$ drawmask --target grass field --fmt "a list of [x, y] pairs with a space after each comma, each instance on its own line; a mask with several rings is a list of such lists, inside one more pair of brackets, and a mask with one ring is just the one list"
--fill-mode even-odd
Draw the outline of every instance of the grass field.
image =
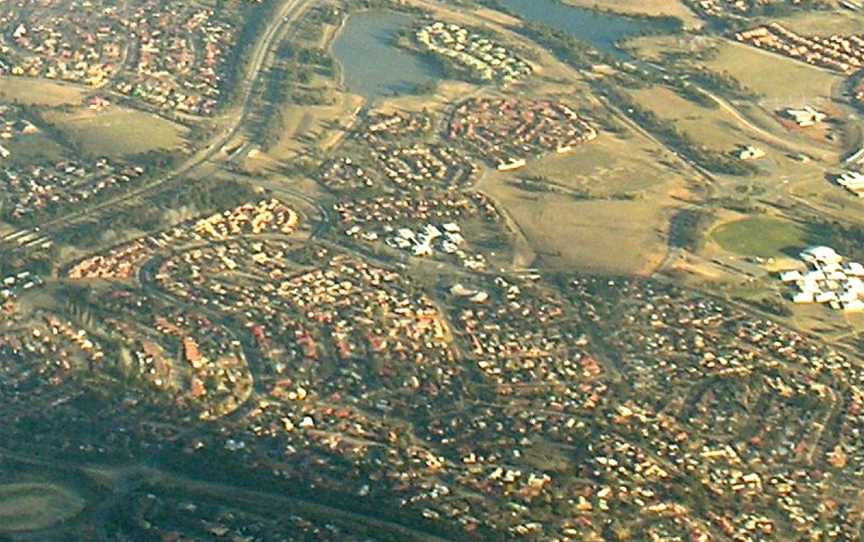
[[[657, 186], [663, 182], [665, 175], [662, 168], [657, 165], [658, 155], [639, 152], [632, 152], [638, 143], [634, 140], [623, 140], [604, 133], [596, 140], [562, 155], [551, 155], [542, 160], [532, 162], [526, 167], [518, 172], [519, 177], [544, 176], [554, 188], [585, 191], [595, 197], [609, 197], [614, 195], [639, 193]], [[627, 159], [620, 159], [629, 153], [633, 154]]]
[[71, 519], [78, 515], [84, 509], [84, 501], [76, 495], [60, 487], [47, 484], [10, 484], [0, 486], [0, 532], [33, 531], [47, 528], [57, 523]]
[[44, 160], [48, 160], [52, 161], [61, 159], [65, 151], [64, 147], [59, 144], [54, 140], [40, 133], [19, 138], [5, 145], [10, 151], [12, 155], [10, 161], [23, 165], [30, 164]]
[[664, 53], [674, 53], [687, 52], [695, 54], [703, 52], [715, 44], [716, 40], [702, 36], [685, 34], [681, 35], [651, 35], [634, 37], [624, 42], [624, 47], [634, 52], [635, 56], [649, 60], [660, 60]]
[[282, 109], [283, 128], [279, 138], [267, 153], [270, 158], [277, 160], [289, 159], [303, 152], [305, 148], [314, 147], [324, 150], [331, 147], [337, 143], [348, 126], [362, 103], [362, 99], [353, 95], [340, 93], [336, 104], [329, 106], [307, 106], [287, 105]]
[[118, 107], [110, 107], [103, 110], [79, 109], [69, 112], [56, 111], [45, 115], [46, 119], [51, 122], [72, 140], [78, 142], [85, 152], [96, 155], [119, 156], [129, 155], [156, 150], [168, 150], [176, 148], [182, 144], [186, 132], [186, 128], [154, 115]]
[[[535, 264], [545, 269], [586, 271], [615, 274], [644, 274], [653, 271], [666, 254], [666, 234], [669, 213], [678, 203], [670, 197], [673, 192], [683, 196], [687, 191], [680, 173], [659, 164], [662, 152], [644, 138], [635, 135], [626, 141], [602, 133], [599, 139], [563, 156], [554, 156], [532, 163], [529, 167], [511, 174], [489, 174], [478, 184], [478, 189], [490, 195], [506, 213], [537, 258]], [[514, 181], [531, 175], [544, 175], [554, 191], [547, 192], [527, 190]], [[591, 199], [574, 198], [576, 189], [587, 191]], [[633, 200], [613, 199], [610, 195], [635, 195]], [[517, 253], [527, 253], [526, 249], [517, 247]]]
[[833, 87], [843, 81], [842, 77], [797, 61], [759, 50], [753, 47], [729, 41], [725, 41], [720, 44], [717, 56], [706, 64], [708, 68], [721, 73], [726, 72], [730, 74], [746, 87], [764, 96], [763, 102], [767, 102], [769, 109], [799, 105], [805, 102], [815, 106], [830, 101]]
[[681, 19], [687, 28], [701, 28], [704, 23], [691, 10], [687, 8], [681, 0], [565, 0], [566, 3], [576, 6], [588, 8], [596, 8], [628, 15], [671, 16]]
[[750, 136], [742, 131], [736, 124], [735, 119], [723, 110], [705, 108], [683, 98], [668, 88], [657, 86], [632, 92], [632, 95], [636, 102], [657, 114], [660, 118], [674, 122], [677, 128], [686, 133], [696, 141], [715, 151], [722, 152], [730, 152], [740, 145], [752, 143]]
[[27, 78], [7, 76], [8, 77], [0, 77], [0, 98], [10, 101], [15, 101], [29, 105], [54, 106], [80, 104], [85, 94], [83, 89], [75, 86], [62, 84], [49, 81], [28, 79]]
[[862, 31], [860, 16], [852, 12], [844, 10], [826, 11], [808, 10], [777, 20], [782, 24], [799, 33], [811, 35], [819, 35], [824, 36], [837, 34], [841, 35], [856, 34]]
[[560, 195], [527, 193], [510, 186], [500, 185], [489, 192], [509, 213], [518, 225], [540, 259], [539, 266], [545, 269], [590, 271], [608, 273], [646, 273], [653, 269], [666, 254], [662, 231], [666, 224], [654, 205], [642, 202], [599, 200], [578, 201]]
[[799, 250], [811, 244], [811, 235], [806, 229], [792, 222], [780, 219], [768, 217], [751, 217], [726, 223], [719, 226], [710, 233], [710, 237], [723, 249], [740, 255], [767, 258], [788, 256], [790, 252]]
[[832, 92], [836, 86], [843, 82], [843, 76], [789, 58], [730, 40], [703, 36], [644, 36], [629, 40], [625, 45], [639, 56], [657, 60], [665, 53], [687, 53], [698, 63], [697, 56], [704, 55], [707, 60], [700, 62], [710, 70], [720, 73], [727, 73], [736, 79], [746, 88], [762, 96], [760, 101], [767, 109], [774, 110], [791, 106], [828, 104], [831, 100]]

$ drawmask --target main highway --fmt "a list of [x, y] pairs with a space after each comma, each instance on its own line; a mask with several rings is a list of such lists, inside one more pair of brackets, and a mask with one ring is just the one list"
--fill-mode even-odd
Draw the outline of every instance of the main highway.
[[285, 0], [268, 23], [267, 27], [255, 43], [246, 68], [236, 91], [237, 105], [225, 115], [230, 120], [212, 139], [175, 169], [132, 190], [104, 200], [97, 204], [47, 220], [32, 230], [19, 230], [0, 237], [0, 250], [9, 248], [21, 242], [22, 239], [45, 239], [76, 222], [83, 221], [98, 215], [99, 212], [116, 208], [129, 201], [156, 192], [168, 183], [182, 178], [210, 160], [220, 152], [224, 146], [239, 134], [251, 113], [258, 81], [265, 71], [269, 54], [282, 36], [302, 17], [313, 3], [313, 0]]

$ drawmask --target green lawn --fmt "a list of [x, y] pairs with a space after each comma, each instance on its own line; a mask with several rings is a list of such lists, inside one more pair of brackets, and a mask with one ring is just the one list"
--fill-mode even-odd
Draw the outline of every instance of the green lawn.
[[711, 234], [712, 239], [716, 242], [725, 250], [742, 255], [767, 258], [789, 255], [790, 251], [802, 248], [810, 244], [811, 234], [804, 228], [794, 223], [784, 220], [766, 217], [752, 217], [724, 224], [716, 228]]
[[86, 109], [79, 109], [68, 112], [53, 112], [45, 117], [70, 139], [78, 142], [84, 151], [92, 155], [123, 156], [157, 150], [168, 150], [176, 148], [182, 144], [186, 129], [179, 125], [151, 114], [118, 107], [112, 107], [96, 112]]

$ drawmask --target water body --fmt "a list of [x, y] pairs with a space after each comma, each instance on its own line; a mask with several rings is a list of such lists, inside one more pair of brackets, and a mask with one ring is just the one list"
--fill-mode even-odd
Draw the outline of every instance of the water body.
[[600, 12], [594, 10], [565, 5], [557, 0], [498, 0], [504, 6], [514, 14], [527, 21], [545, 24], [590, 44], [600, 51], [620, 58], [626, 54], [615, 46], [617, 42], [658, 30], [658, 23], [647, 20]]
[[398, 31], [410, 28], [413, 21], [411, 17], [393, 12], [376, 10], [351, 15], [333, 46], [333, 51], [342, 68], [345, 87], [351, 92], [372, 100], [383, 97], [410, 92], [419, 84], [440, 78], [440, 73], [433, 62], [395, 46], [393, 40]]

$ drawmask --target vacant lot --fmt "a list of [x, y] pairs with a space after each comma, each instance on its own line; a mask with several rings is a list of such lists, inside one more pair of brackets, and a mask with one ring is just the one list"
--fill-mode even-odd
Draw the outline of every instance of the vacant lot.
[[682, 20], [687, 28], [698, 28], [704, 25], [701, 20], [679, 0], [565, 0], [566, 3], [576, 6], [588, 8], [595, 8], [630, 15], [671, 16]]
[[611, 197], [629, 194], [637, 194], [656, 187], [665, 181], [664, 169], [658, 165], [658, 159], [663, 155], [649, 154], [654, 147], [639, 148], [639, 140], [623, 140], [607, 134], [603, 135], [594, 141], [580, 146], [568, 153], [560, 155], [551, 155], [541, 160], [530, 162], [528, 166], [518, 172], [517, 177], [521, 178], [542, 177], [550, 188], [567, 193], [583, 192], [595, 197]]
[[606, 273], [649, 273], [662, 259], [665, 254], [664, 231], [666, 227], [664, 218], [654, 203], [604, 200], [576, 200], [558, 195], [525, 192], [511, 186], [499, 185], [489, 192], [509, 213], [539, 257], [539, 266], [545, 269], [588, 271]]
[[860, 16], [850, 11], [843, 10], [829, 11], [814, 11], [808, 10], [777, 20], [782, 24], [799, 33], [810, 35], [819, 35], [823, 36], [839, 34], [844, 35], [861, 33], [862, 29]]
[[[492, 197], [508, 215], [538, 258], [537, 265], [547, 269], [592, 271], [603, 273], [644, 274], [653, 271], [666, 254], [666, 235], [669, 215], [678, 203], [671, 196], [672, 192], [686, 198], [683, 179], [677, 171], [659, 164], [665, 153], [643, 138], [635, 135], [627, 140], [619, 140], [602, 133], [599, 139], [565, 155], [549, 157], [512, 174], [488, 174], [477, 187]], [[546, 180], [523, 185], [518, 180], [540, 175]]]
[[0, 77], [0, 98], [10, 101], [16, 101], [22, 104], [48, 106], [73, 105], [81, 103], [85, 92], [82, 88], [70, 85], [41, 80], [7, 76], [8, 77]]
[[806, 229], [794, 223], [782, 219], [767, 217], [750, 217], [723, 224], [714, 229], [710, 234], [712, 239], [725, 250], [741, 255], [767, 258], [787, 256], [794, 253], [810, 244], [810, 235]]
[[337, 144], [345, 134], [345, 130], [353, 125], [355, 117], [363, 102], [362, 98], [346, 93], [336, 93], [337, 99], [335, 105], [319, 106], [304, 106], [291, 104], [283, 106], [282, 111], [283, 127], [280, 135], [268, 151], [268, 156], [276, 161], [292, 158], [311, 148], [326, 150]]
[[804, 63], [789, 59], [748, 46], [730, 41], [722, 41], [719, 47], [717, 56], [706, 64], [713, 71], [729, 73], [744, 86], [763, 96], [769, 109], [773, 109], [806, 103], [819, 105], [830, 101], [833, 87], [843, 81], [842, 77]]
[[184, 127], [154, 115], [120, 107], [109, 107], [103, 110], [77, 109], [71, 112], [53, 112], [46, 115], [46, 120], [52, 122], [71, 140], [80, 144], [83, 151], [94, 155], [121, 156], [130, 155], [157, 150], [168, 150], [176, 148], [182, 144], [186, 131]]
[[634, 100], [642, 106], [652, 111], [661, 118], [674, 122], [677, 128], [688, 135], [694, 140], [718, 152], [731, 152], [739, 145], [752, 143], [749, 136], [740, 130], [735, 119], [724, 110], [705, 108], [683, 98], [668, 88], [657, 86], [632, 92]]
[[10, 484], [0, 486], [0, 532], [29, 531], [44, 529], [77, 516], [84, 507], [84, 501], [71, 492], [57, 486], [46, 484]]
[[61, 159], [66, 151], [57, 141], [41, 133], [16, 139], [10, 143], [4, 143], [4, 145], [11, 153], [10, 161], [22, 165], [28, 165], [34, 162], [49, 161], [53, 161]]

